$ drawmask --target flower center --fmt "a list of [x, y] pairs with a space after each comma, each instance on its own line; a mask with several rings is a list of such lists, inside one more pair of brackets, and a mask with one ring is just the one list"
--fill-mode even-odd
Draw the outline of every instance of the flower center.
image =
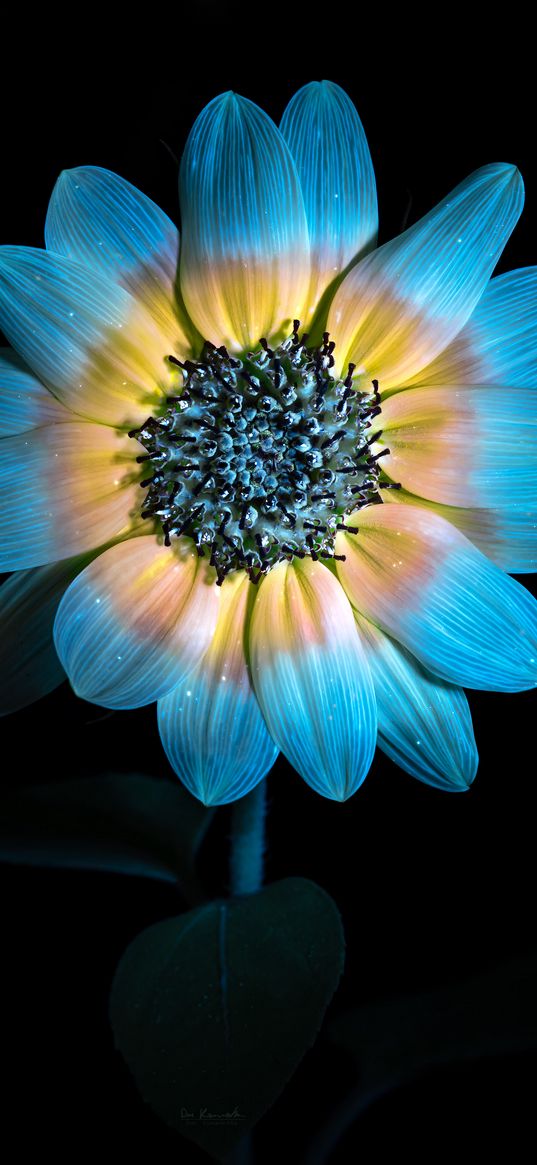
[[170, 360], [184, 370], [185, 386], [181, 397], [168, 398], [166, 411], [160, 417], [152, 417], [131, 433], [148, 452], [137, 460], [151, 462], [152, 475], [140, 483], [148, 490], [141, 516], [160, 521], [166, 546], [177, 536], [192, 537], [200, 554], [209, 553], [220, 585], [231, 570], [244, 569], [254, 583], [277, 562], [294, 557], [333, 558], [336, 531], [356, 532], [356, 526], [346, 524], [344, 518], [366, 504], [380, 500], [379, 489], [393, 486], [380, 480], [379, 454], [371, 455], [371, 447], [381, 430], [368, 434], [381, 410], [377, 381], [369, 394], [352, 389], [353, 364], [344, 380], [332, 376], [334, 344], [326, 332], [321, 347], [309, 350], [295, 320], [293, 335], [273, 351], [263, 339], [259, 350], [239, 359], [207, 342], [199, 362]]

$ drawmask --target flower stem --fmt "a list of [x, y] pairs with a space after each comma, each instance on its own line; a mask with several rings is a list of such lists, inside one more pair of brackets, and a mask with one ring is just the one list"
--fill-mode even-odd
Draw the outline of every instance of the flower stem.
[[230, 1155], [224, 1159], [224, 1165], [252, 1165], [253, 1161], [253, 1152], [252, 1133], [245, 1135], [232, 1151]]
[[[251, 792], [234, 804], [232, 818], [230, 862], [230, 889], [232, 895], [252, 894], [261, 888], [263, 882], [265, 841], [266, 793], [266, 781], [264, 778]], [[226, 1165], [252, 1165], [254, 1158], [252, 1132], [244, 1136], [226, 1161]]]
[[234, 804], [232, 820], [230, 864], [230, 888], [233, 895], [249, 894], [254, 893], [261, 888], [263, 882], [264, 864], [264, 850], [266, 803], [266, 782], [263, 778], [251, 792]]

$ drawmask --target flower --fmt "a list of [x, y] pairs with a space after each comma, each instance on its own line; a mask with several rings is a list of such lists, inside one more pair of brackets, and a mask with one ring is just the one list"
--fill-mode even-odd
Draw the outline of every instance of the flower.
[[0, 253], [0, 322], [13, 348], [2, 353], [1, 442], [3, 484], [0, 535], [3, 569], [17, 572], [2, 588], [4, 706], [12, 710], [51, 690], [66, 673], [79, 696], [109, 708], [133, 708], [157, 701], [161, 738], [172, 767], [190, 790], [208, 805], [232, 801], [250, 790], [271, 768], [279, 748], [314, 790], [343, 801], [362, 784], [377, 743], [410, 774], [445, 789], [465, 789], [476, 774], [477, 754], [464, 687], [517, 691], [537, 683], [536, 602], [508, 573], [532, 570], [535, 561], [536, 407], [535, 369], [536, 267], [490, 278], [524, 201], [517, 169], [504, 164], [481, 167], [404, 234], [375, 250], [377, 216], [374, 176], [364, 132], [352, 102], [336, 84], [321, 82], [301, 88], [286, 110], [279, 130], [252, 102], [227, 92], [206, 106], [190, 133], [180, 171], [182, 235], [153, 202], [115, 174], [90, 166], [62, 173], [52, 194], [46, 222], [46, 250], [6, 246]]

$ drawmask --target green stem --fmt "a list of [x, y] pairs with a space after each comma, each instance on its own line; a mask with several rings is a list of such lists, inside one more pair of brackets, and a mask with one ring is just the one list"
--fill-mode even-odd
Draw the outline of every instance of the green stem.
[[[234, 803], [232, 815], [230, 862], [230, 890], [232, 895], [252, 894], [259, 890], [263, 884], [265, 840], [266, 794], [266, 781], [264, 778], [249, 794]], [[226, 1165], [252, 1165], [254, 1159], [253, 1136], [251, 1132], [244, 1136], [226, 1161]]]
[[232, 895], [251, 894], [260, 889], [263, 883], [264, 866], [266, 799], [266, 781], [262, 780], [251, 792], [234, 804], [232, 820], [230, 864], [230, 887]]
[[253, 1165], [253, 1155], [252, 1133], [245, 1135], [232, 1152], [230, 1156], [225, 1159], [225, 1165]]

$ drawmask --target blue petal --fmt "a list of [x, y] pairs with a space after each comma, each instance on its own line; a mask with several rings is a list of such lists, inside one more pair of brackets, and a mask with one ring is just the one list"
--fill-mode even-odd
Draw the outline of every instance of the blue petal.
[[430, 364], [408, 383], [433, 385], [452, 384], [494, 384], [522, 388], [537, 388], [537, 267], [533, 266], [508, 272], [491, 280], [467, 323], [450, 345]]
[[88, 559], [76, 558], [51, 566], [16, 573], [6, 580], [0, 589], [0, 620], [4, 629], [0, 642], [0, 714], [9, 714], [32, 703], [55, 689], [66, 677], [54, 647], [52, 629], [57, 607], [67, 586]]
[[345, 92], [333, 81], [310, 82], [296, 93], [284, 112], [280, 128], [294, 158], [302, 187], [310, 240], [312, 271], [309, 303], [317, 304], [326, 288], [349, 263], [375, 246], [378, 226], [378, 213], [374, 172], [364, 129], [353, 104]]
[[318, 792], [333, 800], [343, 801], [355, 792], [367, 775], [374, 753], [377, 725], [373, 684], [351, 611], [342, 589], [331, 572], [319, 563], [307, 558], [275, 566], [260, 584], [252, 616], [249, 644], [252, 680], [269, 732], [284, 754], [308, 784]]
[[337, 553], [347, 556], [337, 564], [338, 575], [355, 609], [402, 643], [434, 674], [465, 687], [505, 691], [519, 691], [537, 686], [537, 601], [518, 583], [493, 564], [447, 521], [432, 511], [406, 505], [370, 505], [359, 512], [359, 536], [337, 535]]
[[432, 361], [461, 330], [476, 306], [523, 208], [523, 185], [520, 175], [514, 166], [501, 164], [485, 166], [471, 175], [412, 227], [359, 262], [346, 276], [332, 300], [327, 326], [336, 344], [340, 368], [352, 361], [356, 366], [355, 376], [368, 386], [372, 379], [377, 379], [382, 393], [398, 387]]
[[514, 574], [537, 572], [537, 505], [527, 499], [516, 505], [505, 508], [448, 506], [416, 496], [403, 490], [387, 491], [384, 495], [384, 500], [391, 503], [418, 506], [435, 511], [458, 529], [488, 557], [506, 572]]
[[454, 386], [415, 387], [393, 395], [383, 403], [381, 416], [382, 442], [391, 451], [383, 460], [383, 466], [392, 479], [401, 483], [410, 492], [444, 504], [459, 506], [508, 507], [525, 505], [534, 511], [537, 505], [537, 390], [476, 386], [465, 389]]
[[265, 113], [251, 102], [230, 92], [213, 99], [200, 114], [188, 139], [180, 170], [180, 193], [182, 216], [181, 287], [187, 310], [202, 335], [218, 345], [224, 343], [237, 351], [257, 345], [260, 336], [270, 337], [290, 329], [293, 318], [303, 319], [303, 310], [309, 284], [309, 243], [303, 200], [296, 169], [284, 139]]
[[59, 605], [54, 627], [55, 644], [61, 661], [77, 695], [91, 702], [111, 708], [133, 708], [152, 702], [172, 689], [196, 665], [212, 638], [218, 611], [218, 594], [212, 575], [186, 542], [178, 539], [174, 549], [161, 546], [152, 535], [123, 542], [105, 551], [72, 582]]
[[69, 414], [33, 374], [14, 350], [7, 348], [0, 350], [0, 437], [8, 437], [56, 421], [72, 419]]
[[130, 427], [146, 418], [177, 385], [177, 373], [166, 360], [166, 355], [174, 352], [173, 338], [167, 335], [139, 302], [96, 270], [43, 250], [20, 247], [2, 247], [0, 251], [0, 324], [8, 339], [43, 383], [68, 407], [85, 417], [107, 423]]
[[42, 565], [90, 550], [129, 530], [140, 507], [139, 488], [133, 480], [134, 456], [139, 445], [110, 428], [74, 420], [71, 414], [65, 414], [73, 420], [60, 424], [50, 424], [0, 441], [0, 570], [7, 571]]
[[469, 706], [463, 691], [440, 680], [424, 669], [413, 656], [362, 616], [356, 616], [376, 692], [379, 723], [378, 745], [397, 765], [424, 782], [446, 791], [462, 791], [468, 788], [477, 773], [478, 758]]
[[142, 298], [157, 319], [168, 319], [177, 310], [175, 289], [178, 272], [179, 250], [179, 232], [169, 218], [150, 198], [117, 174], [96, 166], [84, 166], [62, 172], [56, 183], [49, 204], [45, 228], [46, 248], [80, 263], [93, 265], [107, 279], [120, 284], [136, 298]]
[[158, 702], [159, 729], [165, 750], [172, 767], [191, 793], [207, 805], [217, 805], [233, 801], [249, 792], [268, 773], [278, 754], [278, 749], [269, 735], [252, 688], [246, 663], [244, 639], [251, 585], [244, 572], [237, 572], [227, 578], [222, 587], [219, 617], [213, 641], [197, 667], [183, 683]]

